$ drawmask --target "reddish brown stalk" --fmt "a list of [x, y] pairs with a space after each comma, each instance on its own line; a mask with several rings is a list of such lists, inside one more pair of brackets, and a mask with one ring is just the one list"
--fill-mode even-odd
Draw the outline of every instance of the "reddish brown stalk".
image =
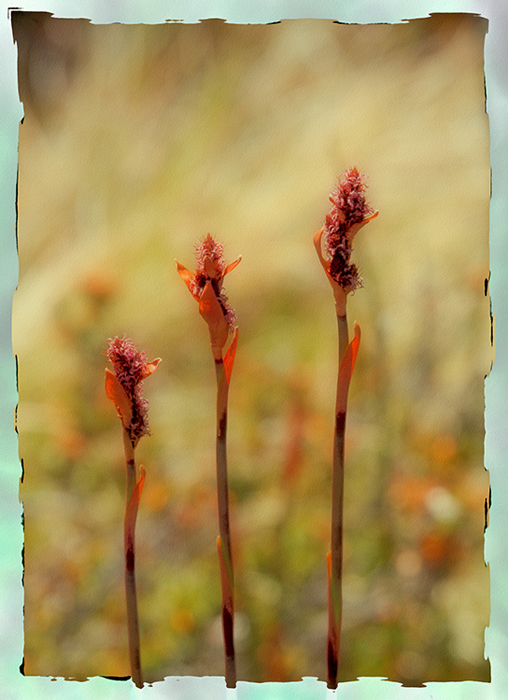
[[234, 611], [234, 600], [233, 596], [234, 584], [229, 511], [229, 498], [227, 464], [227, 446], [226, 442], [227, 432], [228, 402], [229, 375], [222, 359], [216, 359], [215, 363], [217, 383], [217, 423], [216, 446], [216, 464], [219, 528], [218, 548], [221, 577], [222, 607], [222, 621], [225, 657], [225, 674], [226, 686], [230, 688], [236, 687], [236, 668], [233, 629]]
[[[226, 444], [229, 384], [238, 338], [238, 329], [234, 324], [236, 316], [229, 304], [223, 289], [223, 278], [237, 266], [241, 258], [227, 265], [224, 259], [222, 246], [209, 233], [197, 247], [197, 266], [194, 274], [177, 261], [176, 266], [178, 273], [195, 299], [199, 302], [199, 311], [209, 328], [211, 348], [215, 363], [217, 386], [216, 468], [217, 482], [219, 530], [218, 547], [222, 597], [222, 621], [225, 656], [225, 681], [228, 688], [236, 688], [236, 668], [233, 631], [234, 609], [234, 588], [232, 554], [229, 515], [229, 500]], [[225, 353], [223, 351], [232, 330], [233, 337]]]
[[[333, 290], [338, 326], [338, 360], [339, 364], [336, 401], [332, 474], [332, 504], [331, 549], [328, 555], [328, 617], [327, 660], [327, 686], [332, 689], [337, 688], [342, 614], [343, 513], [344, 509], [344, 452], [348, 389], [360, 339], [360, 327], [355, 323], [355, 338], [349, 343], [346, 307], [348, 294], [363, 285], [358, 269], [351, 259], [353, 241], [359, 230], [378, 215], [365, 200], [364, 194], [366, 187], [363, 175], [355, 168], [351, 168], [340, 177], [338, 186], [330, 196], [332, 207], [325, 219], [324, 227], [314, 235], [314, 243], [318, 257]], [[323, 238], [326, 253], [323, 255]]]
[[[327, 651], [327, 687], [336, 688], [339, 663], [340, 640], [342, 615], [342, 585], [343, 539], [344, 483], [344, 453], [348, 390], [360, 342], [360, 327], [355, 323], [355, 335], [350, 344], [341, 335], [344, 331], [344, 325], [339, 317], [339, 348], [346, 347], [343, 355], [339, 357], [339, 364], [335, 416], [332, 483], [332, 510], [331, 551], [328, 556], [328, 599], [329, 621]], [[347, 332], [347, 318], [345, 326]]]
[[140, 499], [145, 477], [145, 469], [141, 467], [141, 474], [139, 479], [136, 483], [136, 468], [134, 454], [134, 449], [126, 430], [124, 430], [124, 447], [125, 451], [127, 475], [126, 508], [124, 522], [125, 587], [126, 593], [129, 652], [132, 679], [137, 687], [143, 688], [143, 680], [141, 667], [139, 627], [135, 573], [135, 526]]

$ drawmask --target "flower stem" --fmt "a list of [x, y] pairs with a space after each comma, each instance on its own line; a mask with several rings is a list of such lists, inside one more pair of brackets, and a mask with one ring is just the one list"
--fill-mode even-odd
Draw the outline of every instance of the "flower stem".
[[225, 654], [225, 674], [226, 686], [230, 688], [236, 687], [236, 668], [233, 631], [234, 605], [233, 594], [234, 586], [229, 514], [229, 500], [227, 466], [227, 448], [226, 444], [227, 424], [228, 396], [229, 383], [226, 376], [223, 359], [215, 359], [215, 364], [217, 384], [217, 416], [216, 461], [219, 527], [220, 536], [219, 543], [219, 556], [221, 568], [222, 620]]
[[135, 497], [134, 491], [136, 486], [136, 468], [134, 450], [128, 431], [124, 429], [123, 433], [126, 464], [127, 481], [126, 494], [126, 512], [124, 530], [125, 581], [129, 650], [132, 680], [138, 688], [143, 688], [140, 653], [140, 642], [135, 575], [135, 543], [134, 534], [135, 516], [137, 512], [137, 503], [133, 523], [128, 517], [129, 505], [132, 509], [131, 499]]
[[349, 341], [349, 335], [347, 317], [347, 313], [344, 305], [343, 314], [337, 313], [338, 333], [338, 342], [339, 354], [338, 358], [339, 362], [339, 365], [346, 352]]
[[[337, 677], [339, 658], [342, 611], [342, 573], [343, 551], [343, 521], [344, 499], [344, 456], [346, 411], [339, 406], [339, 382], [338, 380], [333, 450], [332, 479], [332, 502], [331, 547], [328, 594], [329, 620], [327, 650], [327, 686], [333, 689], [337, 687]], [[349, 339], [346, 311], [344, 307], [343, 314], [337, 314], [338, 330], [338, 363], [339, 367], [348, 347]]]

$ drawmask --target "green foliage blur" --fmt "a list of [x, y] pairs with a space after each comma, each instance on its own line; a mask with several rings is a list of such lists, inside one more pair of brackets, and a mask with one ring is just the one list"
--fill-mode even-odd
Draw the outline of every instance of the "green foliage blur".
[[136, 561], [143, 667], [148, 682], [170, 675], [223, 675], [215, 479], [215, 379], [207, 328], [174, 267], [174, 258], [193, 269], [195, 245], [209, 232], [224, 244], [228, 262], [242, 254], [242, 264], [226, 278], [226, 292], [238, 316], [239, 344], [231, 385], [228, 444], [236, 589], [236, 639], [240, 680], [290, 680], [326, 674], [326, 559], [330, 536], [331, 454], [338, 343], [332, 294], [311, 242], [329, 208], [328, 196], [341, 172], [354, 165], [369, 177], [368, 200], [381, 214], [356, 237], [354, 255], [365, 285], [348, 299], [349, 319], [362, 325], [362, 341], [350, 391], [347, 431], [343, 634], [339, 680], [381, 675], [411, 686], [432, 680], [489, 680], [489, 666], [483, 655], [484, 629], [489, 620], [489, 577], [482, 550], [489, 477], [483, 465], [483, 382], [491, 361], [488, 272], [489, 141], [483, 82], [484, 19], [465, 15], [440, 15], [399, 25], [354, 26], [313, 19], [243, 27], [212, 19], [197, 25], [93, 25], [84, 20], [56, 19], [45, 13], [14, 13], [13, 26], [19, 50], [19, 79], [25, 117], [20, 127], [18, 221], [20, 280], [14, 303], [14, 344], [19, 370], [18, 432], [24, 475], [21, 491], [25, 514], [25, 673], [73, 677], [129, 675], [123, 580], [123, 526], [125, 479], [120, 421], [104, 390], [107, 338], [125, 334], [162, 365], [145, 383], [152, 435], [141, 440], [136, 455], [147, 471], [136, 530]]

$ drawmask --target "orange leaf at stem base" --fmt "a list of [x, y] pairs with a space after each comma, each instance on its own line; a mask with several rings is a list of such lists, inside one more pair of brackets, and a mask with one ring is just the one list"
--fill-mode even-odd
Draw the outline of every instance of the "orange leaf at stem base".
[[125, 545], [127, 551], [128, 545], [134, 545], [134, 533], [138, 510], [145, 479], [146, 472], [145, 468], [141, 464], [140, 471], [140, 476], [130, 496], [126, 509], [124, 521]]
[[337, 389], [337, 411], [341, 412], [345, 412], [347, 408], [347, 399], [349, 387], [359, 347], [361, 335], [361, 330], [359, 324], [355, 323], [354, 328], [355, 335], [353, 339], [349, 344], [343, 358], [340, 363], [339, 368], [339, 373]]
[[226, 379], [229, 384], [235, 356], [238, 342], [238, 327], [235, 327], [234, 331], [233, 338], [225, 354], [224, 359], [224, 364]]

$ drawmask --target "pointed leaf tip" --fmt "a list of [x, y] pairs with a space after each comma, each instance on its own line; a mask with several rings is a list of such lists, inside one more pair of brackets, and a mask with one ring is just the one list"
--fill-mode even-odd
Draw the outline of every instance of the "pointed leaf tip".
[[175, 259], [175, 263], [177, 271], [179, 275], [186, 285], [191, 293], [193, 293], [191, 287], [191, 282], [194, 278], [196, 276], [192, 273], [184, 266]]
[[154, 373], [157, 369], [160, 362], [161, 362], [161, 358], [156, 358], [156, 359], [148, 363], [147, 364], [145, 372], [145, 378], [149, 376]]
[[347, 399], [349, 387], [359, 347], [361, 334], [360, 327], [356, 322], [354, 328], [355, 332], [355, 336], [349, 344], [339, 366], [339, 374], [337, 390], [337, 410], [345, 412], [347, 408]]
[[355, 364], [358, 352], [361, 338], [361, 329], [358, 323], [354, 322], [354, 331], [355, 335], [351, 342], [352, 350], [351, 373], [351, 377], [352, 375]]
[[231, 263], [225, 268], [224, 275], [228, 274], [230, 272], [234, 269], [235, 269], [237, 265], [241, 262], [242, 258], [241, 254], [235, 261]]

